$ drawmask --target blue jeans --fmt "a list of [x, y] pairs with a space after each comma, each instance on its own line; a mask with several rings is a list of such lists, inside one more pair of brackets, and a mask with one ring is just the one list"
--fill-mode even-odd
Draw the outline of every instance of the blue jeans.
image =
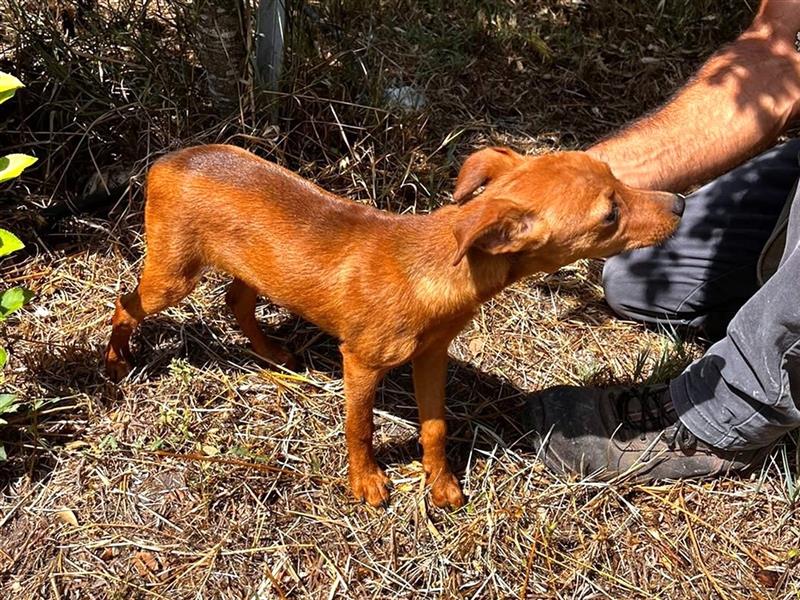
[[[800, 174], [800, 140], [793, 140], [763, 154], [698, 190], [687, 198], [683, 219], [675, 235], [662, 246], [634, 251], [608, 260], [602, 276], [607, 299], [614, 311], [624, 317], [674, 328], [696, 328], [717, 342], [670, 384], [671, 394], [678, 417], [689, 430], [706, 443], [727, 451], [767, 446], [788, 431], [800, 427], [800, 191], [797, 184]], [[762, 286], [758, 276], [759, 261], [766, 243], [777, 241], [780, 260]]]

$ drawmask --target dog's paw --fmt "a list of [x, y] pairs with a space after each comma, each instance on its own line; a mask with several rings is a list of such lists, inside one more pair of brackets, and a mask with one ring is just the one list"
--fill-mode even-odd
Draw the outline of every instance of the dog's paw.
[[129, 362], [124, 357], [119, 354], [110, 346], [106, 350], [104, 359], [106, 375], [114, 382], [118, 382], [125, 378], [129, 373], [131, 369]]
[[387, 506], [389, 499], [389, 494], [387, 486], [390, 482], [389, 478], [385, 474], [379, 467], [375, 466], [374, 470], [368, 471], [355, 472], [351, 470], [350, 475], [350, 483], [352, 492], [356, 499], [366, 502], [374, 507]]
[[465, 499], [459, 483], [456, 477], [451, 472], [440, 473], [435, 479], [429, 479], [431, 490], [431, 498], [436, 507], [446, 508], [444, 507], [459, 508], [465, 504]]
[[260, 347], [256, 349], [256, 353], [264, 360], [272, 365], [285, 368], [290, 371], [296, 372], [300, 365], [298, 358], [291, 352], [287, 349], [277, 345], [263, 348]]

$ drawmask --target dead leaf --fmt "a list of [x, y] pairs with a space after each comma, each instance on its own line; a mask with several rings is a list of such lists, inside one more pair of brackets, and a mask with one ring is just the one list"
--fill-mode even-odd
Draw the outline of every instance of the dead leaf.
[[207, 456], [215, 456], [221, 453], [220, 452], [219, 448], [210, 444], [205, 444], [201, 446], [203, 453]]
[[469, 341], [468, 347], [470, 354], [474, 357], [478, 356], [482, 351], [485, 345], [485, 339], [478, 337], [476, 337]]
[[145, 577], [158, 571], [159, 567], [158, 563], [154, 556], [151, 552], [142, 551], [136, 553], [133, 558], [133, 565], [137, 572], [141, 577]]
[[110, 560], [114, 557], [115, 553], [115, 549], [111, 547], [107, 547], [102, 550], [100, 555], [100, 559], [106, 562]]
[[86, 447], [88, 447], [91, 445], [87, 442], [82, 440], [75, 440], [70, 442], [65, 445], [65, 449], [70, 450], [75, 450]]
[[765, 587], [770, 588], [775, 588], [777, 585], [780, 578], [780, 573], [771, 570], [763, 569], [757, 569], [754, 573], [755, 578]]
[[67, 524], [77, 527], [79, 524], [76, 516], [74, 512], [68, 508], [64, 508], [56, 513], [58, 519]]

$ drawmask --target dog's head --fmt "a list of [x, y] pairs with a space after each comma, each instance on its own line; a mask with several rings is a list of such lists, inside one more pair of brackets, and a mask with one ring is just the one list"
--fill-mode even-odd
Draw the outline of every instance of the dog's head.
[[[615, 178], [607, 165], [582, 152], [565, 152], [527, 158], [508, 149], [496, 147], [481, 150], [468, 157], [459, 173], [453, 196], [463, 214], [456, 218], [453, 232], [458, 245], [453, 264], [458, 264], [471, 249], [491, 254], [514, 254], [519, 261], [531, 263], [531, 270], [553, 270], [582, 258], [606, 257], [625, 251], [659, 243], [673, 234], [683, 211], [683, 199], [675, 194], [634, 189]], [[483, 192], [474, 194], [482, 186]]]

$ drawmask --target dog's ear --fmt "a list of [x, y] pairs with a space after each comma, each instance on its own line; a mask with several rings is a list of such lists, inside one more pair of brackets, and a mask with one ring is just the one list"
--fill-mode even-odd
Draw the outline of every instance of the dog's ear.
[[453, 197], [457, 203], [462, 204], [472, 196], [473, 192], [481, 186], [518, 165], [525, 158], [507, 147], [490, 147], [471, 154], [464, 163], [458, 175]]
[[496, 199], [491, 202], [484, 203], [480, 210], [465, 211], [464, 217], [455, 223], [453, 231], [457, 244], [457, 250], [452, 264], [457, 266], [471, 248], [477, 248], [489, 254], [496, 254], [517, 252], [525, 248], [531, 249], [542, 245], [547, 238], [542, 222], [531, 212], [525, 210], [517, 204], [508, 199]]

